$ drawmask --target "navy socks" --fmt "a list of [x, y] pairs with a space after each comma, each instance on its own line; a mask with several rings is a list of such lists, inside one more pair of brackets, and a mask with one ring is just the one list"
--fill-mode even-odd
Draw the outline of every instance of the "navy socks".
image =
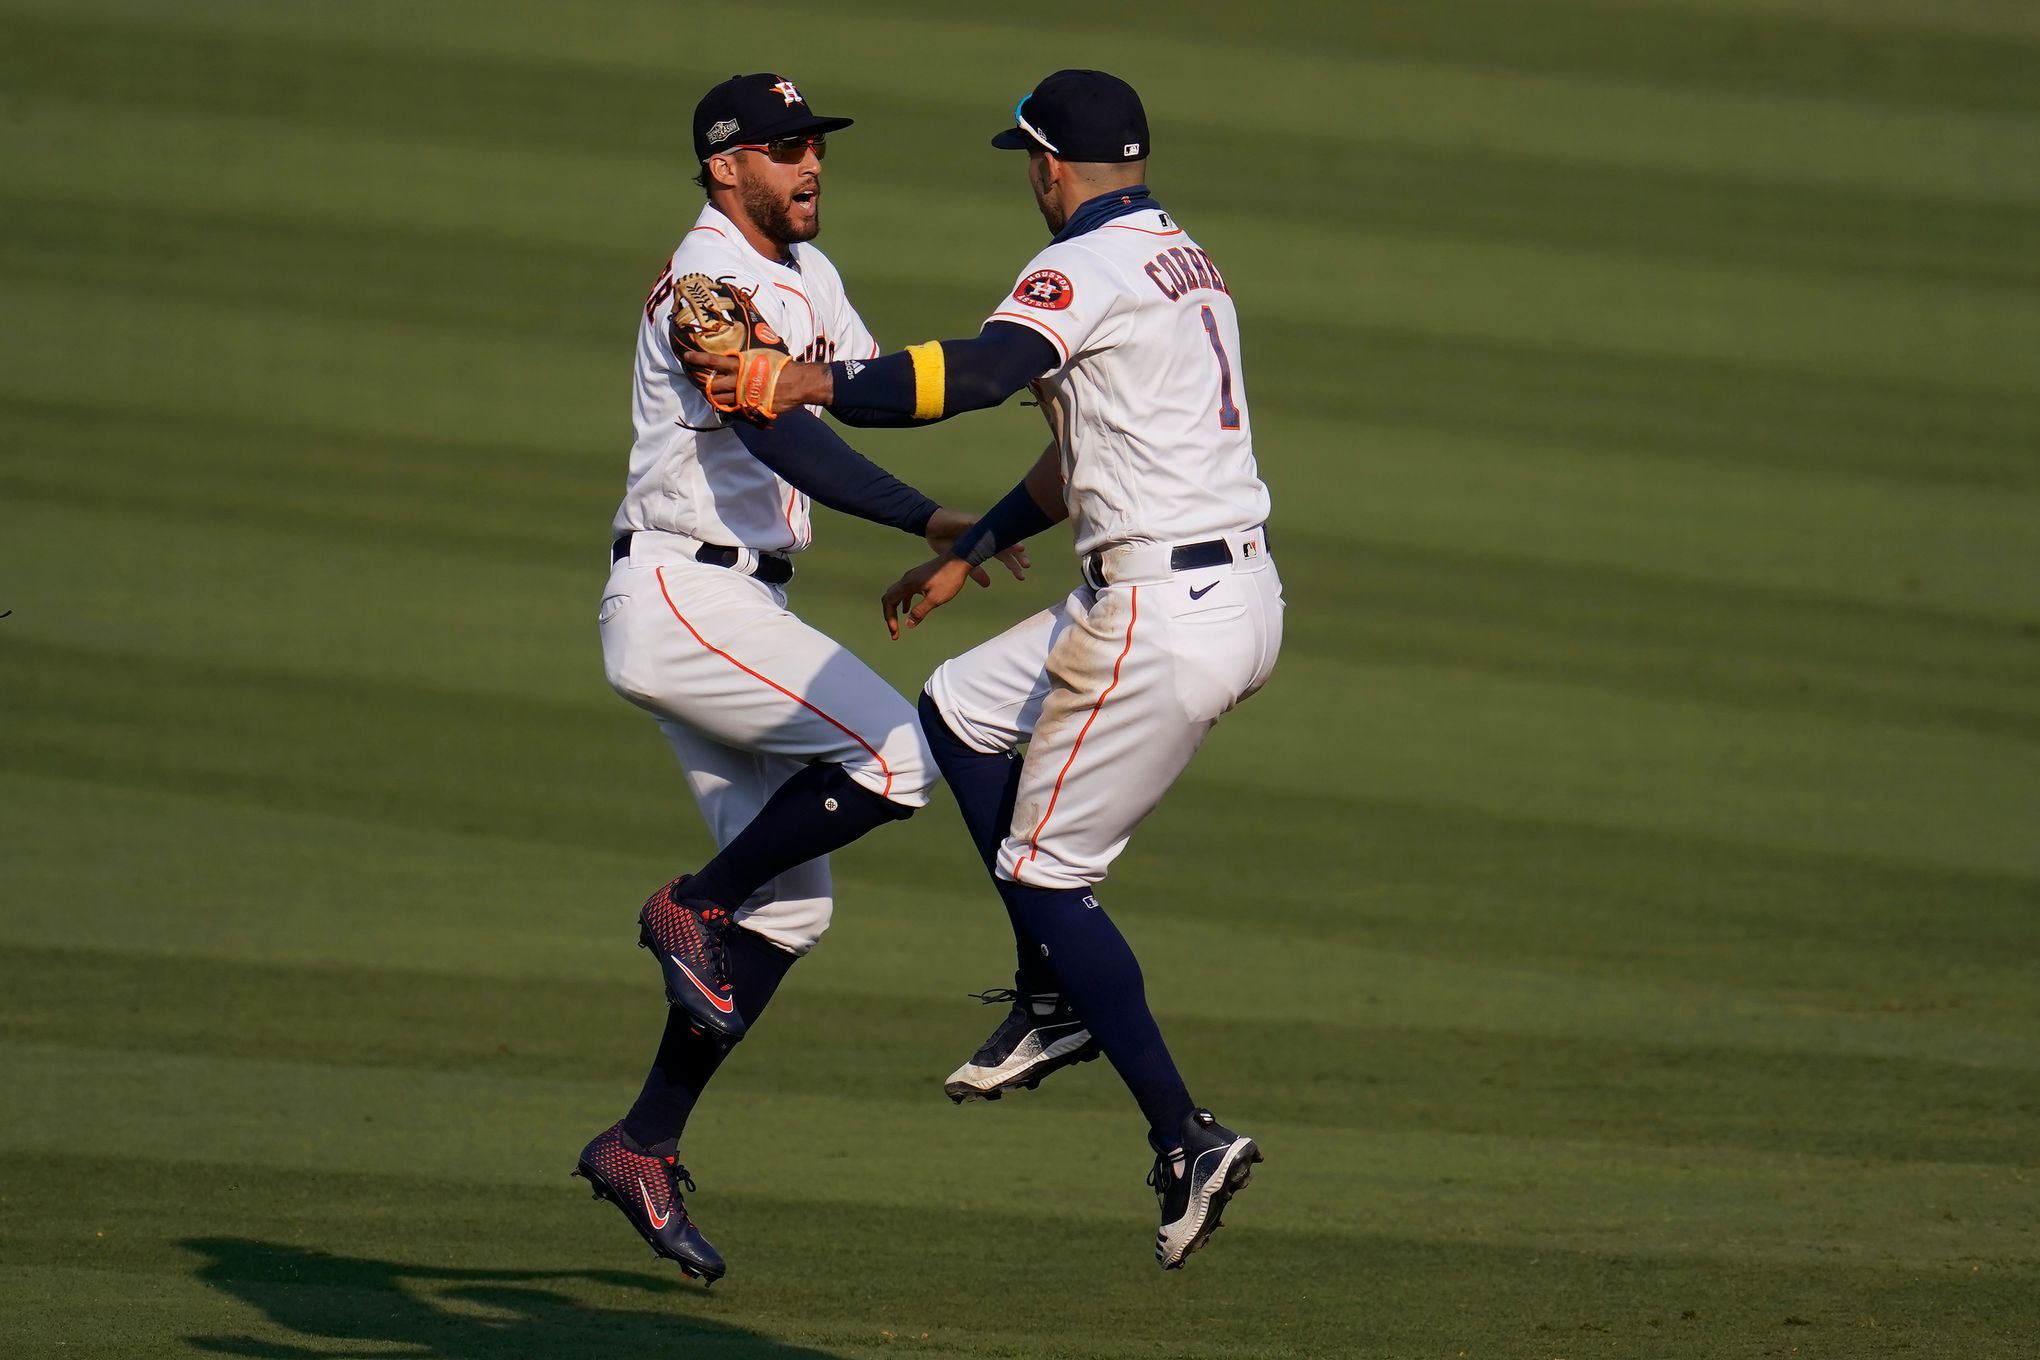
[[[624, 1133], [638, 1146], [654, 1155], [670, 1155], [700, 1095], [733, 1045], [720, 1038], [695, 1032], [681, 1007], [669, 1007], [666, 1025], [653, 1066], [634, 1105], [622, 1121]], [[747, 1022], [754, 1023], [797, 957], [747, 930], [735, 927], [724, 937], [731, 983]]]
[[1083, 1020], [1139, 1104], [1155, 1137], [1180, 1144], [1179, 1131], [1194, 1105], [1145, 1000], [1143, 977], [1135, 954], [1089, 890], [1035, 888], [1000, 879], [996, 884], [1012, 915], [1024, 923], [1030, 936], [1044, 949], [1062, 996]]
[[[937, 764], [956, 801], [968, 832], [987, 868], [996, 881], [996, 856], [1009, 829], [1023, 761], [1014, 752], [982, 753], [964, 743], [947, 724], [933, 698], [924, 692], [918, 704], [921, 725]], [[1016, 939], [1017, 990], [1035, 995], [1058, 992], [1055, 974], [1043, 961], [1038, 944], [1028, 936], [1021, 919], [1007, 906]]]
[[949, 727], [932, 698], [924, 693], [919, 702], [922, 727], [939, 766], [1005, 905], [1015, 932], [1020, 991], [1059, 994], [1082, 1018], [1138, 1102], [1156, 1138], [1179, 1146], [1181, 1126], [1195, 1107], [1146, 1003], [1142, 971], [1129, 945], [1089, 890], [1032, 888], [996, 876], [996, 854], [1009, 830], [1022, 761], [1011, 753], [984, 754], [966, 745]]
[[782, 784], [752, 820], [698, 873], [690, 877], [683, 893], [689, 901], [707, 901], [734, 913], [759, 889], [786, 871], [848, 845], [880, 825], [909, 817], [913, 809], [892, 802], [858, 784], [839, 764], [818, 764], [804, 767]]

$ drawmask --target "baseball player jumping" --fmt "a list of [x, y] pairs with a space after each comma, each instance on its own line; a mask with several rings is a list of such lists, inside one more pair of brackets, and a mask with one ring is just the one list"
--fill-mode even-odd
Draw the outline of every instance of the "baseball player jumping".
[[[1268, 680], [1282, 640], [1283, 599], [1264, 530], [1271, 503], [1253, 457], [1236, 314], [1224, 275], [1144, 186], [1149, 127], [1134, 89], [1102, 71], [1051, 74], [1023, 99], [993, 146], [1027, 152], [1027, 180], [1054, 240], [1028, 264], [975, 339], [934, 342], [860, 363], [760, 364], [775, 374], [739, 395], [729, 376], [713, 378], [713, 391], [775, 410], [805, 402], [921, 423], [995, 405], [1030, 385], [1051, 425], [1052, 441], [1030, 473], [947, 552], [902, 577], [882, 598], [888, 629], [920, 624], [992, 553], [1070, 517], [1085, 582], [1063, 601], [935, 670], [920, 704], [923, 729], [1008, 910], [1018, 944], [1016, 987], [984, 995], [1012, 1006], [1002, 1025], [944, 1086], [952, 1099], [993, 1098], [1104, 1051], [1147, 1116], [1161, 1220], [1155, 1256], [1173, 1269], [1208, 1239], [1231, 1195], [1247, 1183], [1261, 1151], [1194, 1103], [1146, 1004], [1139, 964], [1093, 890], [1219, 718]], [[690, 353], [685, 362], [725, 374], [744, 365]]]
[[[576, 1168], [660, 1254], [712, 1284], [726, 1264], [690, 1219], [679, 1190], [695, 1188], [677, 1158], [679, 1137], [701, 1092], [794, 963], [816, 943], [832, 917], [828, 853], [924, 805], [937, 773], [912, 706], [853, 654], [788, 611], [793, 556], [811, 543], [810, 501], [923, 536], [943, 552], [974, 518], [941, 507], [854, 453], [809, 411], [730, 421], [682, 369], [674, 347], [737, 328], [743, 344], [815, 360], [876, 356], [880, 349], [847, 299], [835, 267], [809, 243], [819, 233], [825, 136], [852, 121], [814, 115], [795, 84], [771, 73], [735, 77], [709, 91], [694, 112], [693, 137], [707, 202], [642, 307], [634, 387], [635, 440], [598, 621], [609, 683], [657, 720], [720, 849], [704, 868], [661, 887], [640, 912], [640, 942], [658, 958], [671, 1010], [654, 1064], [631, 1111], [584, 1147]], [[1012, 553], [1005, 564], [1019, 577], [1026, 555]]]

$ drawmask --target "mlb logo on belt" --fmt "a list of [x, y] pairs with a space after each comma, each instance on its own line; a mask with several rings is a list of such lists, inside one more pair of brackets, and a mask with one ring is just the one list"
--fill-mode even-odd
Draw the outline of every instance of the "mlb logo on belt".
[[1052, 268], [1035, 271], [1023, 279], [1014, 292], [1013, 298], [1026, 305], [1049, 310], [1061, 310], [1069, 306], [1073, 296], [1073, 285], [1066, 275]]

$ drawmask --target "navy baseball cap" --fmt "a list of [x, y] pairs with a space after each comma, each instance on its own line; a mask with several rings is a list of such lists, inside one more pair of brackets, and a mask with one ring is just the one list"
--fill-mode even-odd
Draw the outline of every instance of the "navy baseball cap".
[[1046, 77], [1015, 106], [1015, 126], [992, 137], [991, 144], [999, 149], [1049, 152], [1064, 160], [1080, 162], [1129, 162], [1145, 158], [1151, 150], [1148, 125], [1140, 97], [1127, 82], [1102, 71], [1065, 69]]
[[735, 145], [763, 143], [801, 133], [822, 134], [851, 126], [854, 119], [817, 116], [810, 110], [803, 95], [792, 82], [772, 72], [733, 76], [704, 94], [694, 111], [693, 138], [697, 159], [703, 161]]

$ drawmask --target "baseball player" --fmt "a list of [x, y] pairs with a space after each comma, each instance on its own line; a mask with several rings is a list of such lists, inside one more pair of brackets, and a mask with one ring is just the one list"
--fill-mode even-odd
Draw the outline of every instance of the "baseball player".
[[[673, 348], [736, 316], [749, 343], [816, 360], [875, 356], [880, 348], [847, 298], [835, 267], [810, 244], [819, 231], [826, 136], [852, 122], [813, 114], [796, 85], [774, 73], [734, 77], [710, 90], [695, 110], [693, 136], [707, 202], [643, 305], [636, 355], [633, 450], [598, 619], [607, 678], [619, 693], [651, 714], [672, 746], [720, 851], [699, 871], [661, 887], [640, 911], [640, 942], [658, 958], [671, 1008], [654, 1065], [631, 1111], [584, 1147], [576, 1168], [661, 1255], [713, 1283], [726, 1264], [690, 1219], [679, 1190], [695, 1188], [677, 1159], [678, 1141], [700, 1092], [786, 975], [827, 929], [833, 907], [827, 853], [924, 805], [937, 774], [912, 706], [853, 654], [788, 611], [793, 556], [812, 542], [811, 501], [923, 536], [940, 552], [974, 518], [945, 509], [861, 458], [807, 410], [730, 420], [682, 370]], [[1021, 576], [1024, 554], [1006, 561]]]
[[[1029, 184], [1054, 240], [1027, 264], [975, 339], [935, 342], [855, 364], [781, 364], [771, 405], [810, 402], [924, 422], [994, 405], [1030, 385], [1050, 422], [1052, 441], [1028, 476], [948, 552], [904, 575], [882, 598], [889, 630], [920, 624], [990, 553], [1071, 517], [1084, 583], [1063, 601], [935, 670], [921, 701], [922, 726], [1013, 920], [1019, 964], [1014, 990], [983, 994], [1012, 1004], [1004, 1023], [944, 1087], [953, 1099], [993, 1098], [1104, 1051], [1147, 1116], [1161, 1216], [1155, 1255], [1169, 1269], [1203, 1244], [1262, 1153], [1193, 1102], [1146, 1005], [1138, 962], [1094, 895], [1110, 865], [1221, 716], [1268, 680], [1282, 639], [1283, 599], [1264, 528], [1271, 503], [1253, 457], [1237, 320], [1225, 276], [1143, 184], [1150, 136], [1140, 99], [1126, 82], [1097, 71], [1052, 74], [1024, 98], [993, 146], [1026, 152]], [[737, 366], [688, 356], [712, 370]]]

